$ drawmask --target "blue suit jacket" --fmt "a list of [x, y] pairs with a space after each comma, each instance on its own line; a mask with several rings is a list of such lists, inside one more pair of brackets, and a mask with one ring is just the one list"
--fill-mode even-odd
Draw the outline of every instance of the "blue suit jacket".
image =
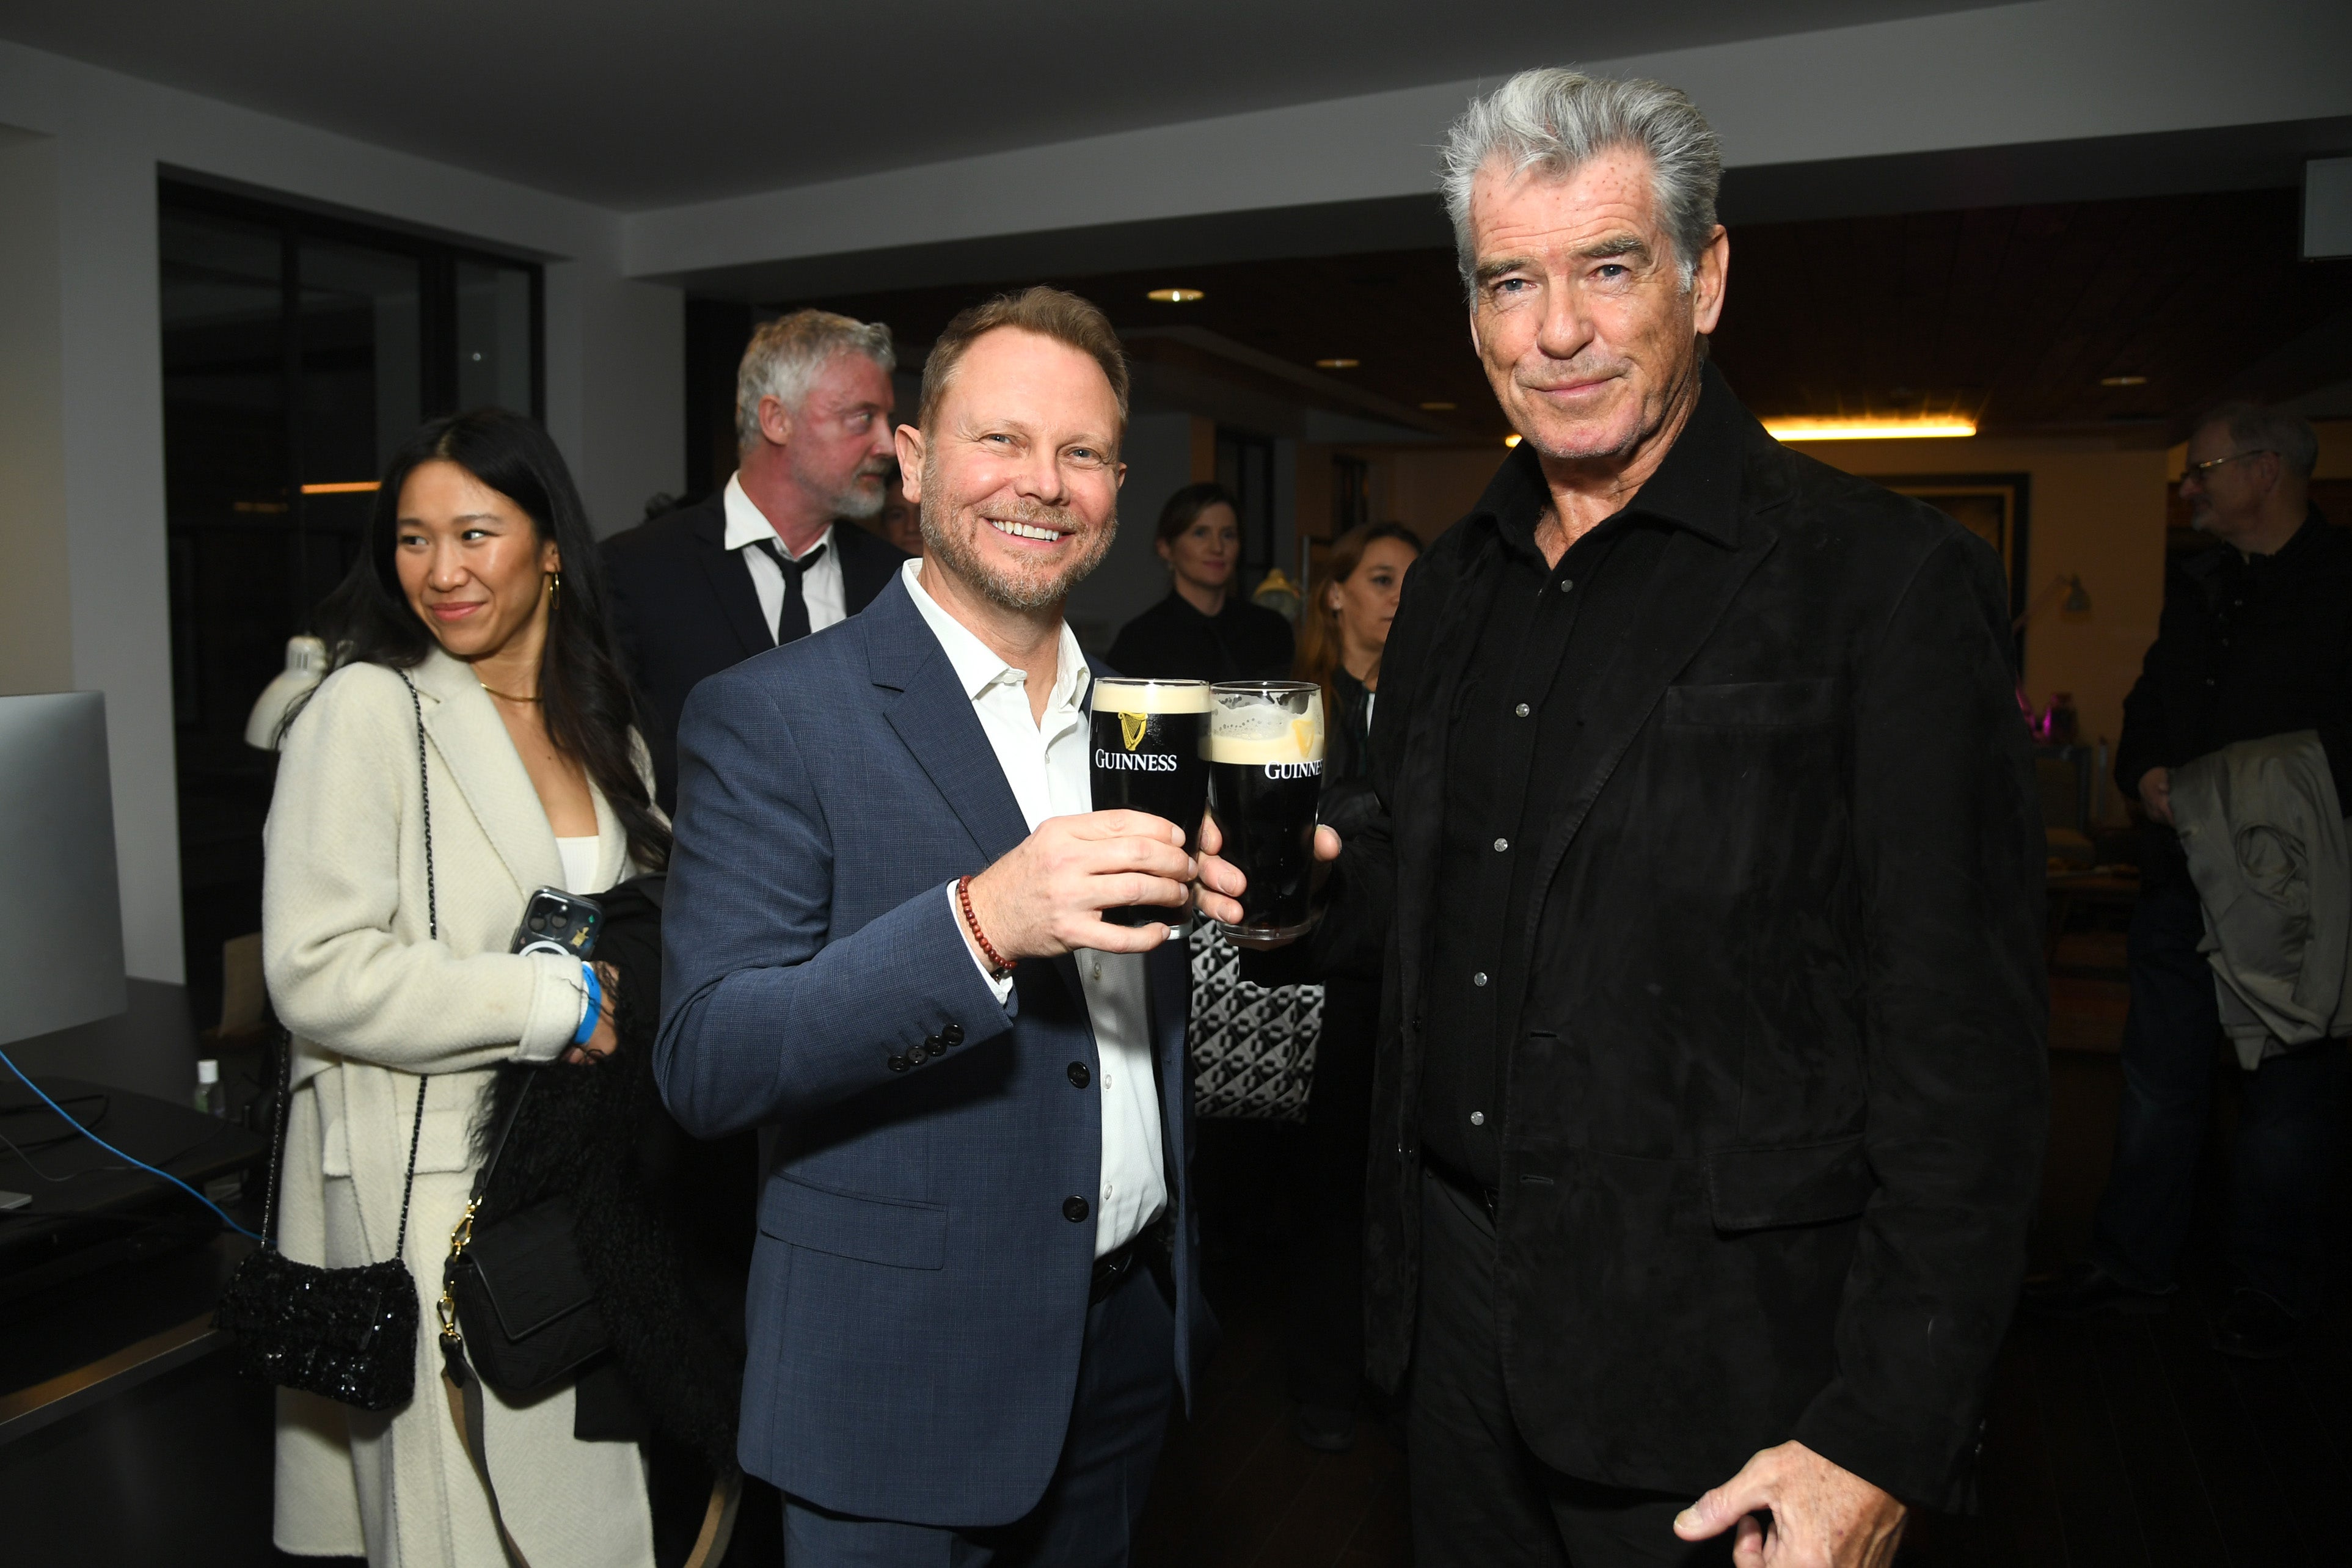
[[[894, 580], [863, 614], [712, 676], [692, 692], [679, 728], [681, 797], [665, 910], [666, 1010], [655, 1061], [667, 1103], [688, 1130], [708, 1137], [758, 1124], [767, 1154], [747, 1312], [749, 1349], [738, 1451], [745, 1469], [823, 1508], [861, 1516], [957, 1527], [1011, 1522], [1038, 1502], [1055, 1468], [1072, 1407], [1088, 1302], [1100, 1162], [1099, 1090], [1074, 1086], [1073, 1062], [1098, 1085], [1100, 1062], [1073, 959], [1021, 963], [1011, 1002], [1000, 1007], [967, 949], [944, 887], [1003, 856], [1029, 831], [967, 695], [902, 582]], [[1169, 943], [1146, 959], [1175, 1228], [1176, 1365], [1186, 1388], [1210, 1319], [1198, 1291], [1189, 1182], [1191, 1086], [1183, 1043], [1190, 980], [1183, 944]], [[1065, 1217], [1071, 1197], [1088, 1201], [1084, 1222]]]

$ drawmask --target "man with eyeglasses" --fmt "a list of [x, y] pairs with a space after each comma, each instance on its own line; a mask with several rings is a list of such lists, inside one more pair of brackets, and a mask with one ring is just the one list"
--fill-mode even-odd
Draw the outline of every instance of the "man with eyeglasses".
[[[2209, 413], [2190, 436], [2180, 487], [2195, 528], [2223, 545], [2178, 557], [2170, 569], [2159, 632], [2126, 706], [2116, 781], [2146, 812], [2142, 889], [2128, 940], [2131, 1001], [2123, 1046], [2125, 1081], [2114, 1162], [2087, 1260], [2028, 1286], [2027, 1305], [2051, 1315], [2075, 1316], [2101, 1311], [2161, 1312], [2177, 1284], [2222, 1030], [2200, 900], [2175, 826], [2172, 771], [2236, 742], [2316, 730], [2340, 806], [2352, 800], [2352, 531], [2331, 526], [2308, 500], [2317, 438], [2302, 418], [2239, 403]], [[2286, 1354], [2320, 1303], [2324, 1211], [2348, 1070], [2346, 1041], [2326, 1040], [2267, 1056], [2243, 1076], [2226, 1230], [2232, 1293], [2213, 1337], [2217, 1350], [2263, 1360]]]

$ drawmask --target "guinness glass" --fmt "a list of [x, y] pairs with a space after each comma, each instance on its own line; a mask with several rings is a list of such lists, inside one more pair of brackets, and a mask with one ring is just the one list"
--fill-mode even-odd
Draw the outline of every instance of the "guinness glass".
[[1304, 934], [1312, 925], [1309, 905], [1314, 840], [1326, 743], [1320, 688], [1310, 683], [1252, 681], [1217, 684], [1213, 689], [1208, 743], [1212, 808], [1223, 838], [1223, 854], [1246, 876], [1242, 925], [1225, 927], [1227, 935], [1240, 946], [1274, 946]]
[[[1094, 681], [1091, 691], [1091, 794], [1094, 810], [1134, 810], [1160, 817], [1184, 829], [1187, 853], [1196, 853], [1208, 789], [1203, 734], [1210, 706], [1210, 685], [1201, 681], [1160, 681], [1105, 677]], [[1181, 906], [1141, 905], [1102, 912], [1107, 923], [1126, 925], [1181, 922], [1187, 911]]]

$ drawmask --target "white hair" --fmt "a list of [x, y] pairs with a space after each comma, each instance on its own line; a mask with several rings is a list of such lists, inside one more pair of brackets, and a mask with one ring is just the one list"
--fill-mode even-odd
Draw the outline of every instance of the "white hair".
[[2199, 417], [2190, 434], [2216, 425], [2225, 427], [2235, 453], [2268, 452], [2279, 455], [2283, 471], [2306, 482], [2315, 470], [2318, 449], [2317, 434], [2308, 421], [2292, 413], [2245, 402], [2230, 402], [2218, 405]]
[[1630, 149], [1645, 153], [1652, 162], [1654, 198], [1686, 288], [1715, 227], [1722, 155], [1715, 133], [1691, 100], [1677, 89], [1650, 80], [1596, 78], [1565, 68], [1538, 68], [1520, 72], [1493, 92], [1474, 100], [1450, 131], [1444, 150], [1443, 195], [1454, 231], [1460, 271], [1475, 308], [1475, 252], [1469, 220], [1472, 188], [1477, 174], [1499, 160], [1512, 176], [1534, 169], [1553, 179], [1565, 179], [1595, 156], [1609, 150]]
[[825, 367], [845, 353], [867, 356], [887, 374], [896, 368], [890, 329], [884, 323], [863, 323], [841, 314], [804, 308], [758, 327], [739, 366], [736, 416], [740, 451], [751, 449], [761, 438], [759, 410], [762, 398], [773, 396], [786, 408], [797, 410]]

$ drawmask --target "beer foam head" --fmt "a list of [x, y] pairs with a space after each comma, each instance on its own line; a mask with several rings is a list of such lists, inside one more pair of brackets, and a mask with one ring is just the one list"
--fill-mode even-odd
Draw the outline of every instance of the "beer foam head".
[[1209, 761], [1244, 765], [1320, 763], [1325, 750], [1325, 730], [1320, 689], [1315, 685], [1298, 685], [1264, 692], [1219, 691], [1215, 695], [1205, 748]]
[[1092, 683], [1091, 706], [1094, 711], [1149, 715], [1175, 714], [1200, 714], [1211, 711], [1210, 686], [1203, 681], [1156, 681], [1104, 676]]

